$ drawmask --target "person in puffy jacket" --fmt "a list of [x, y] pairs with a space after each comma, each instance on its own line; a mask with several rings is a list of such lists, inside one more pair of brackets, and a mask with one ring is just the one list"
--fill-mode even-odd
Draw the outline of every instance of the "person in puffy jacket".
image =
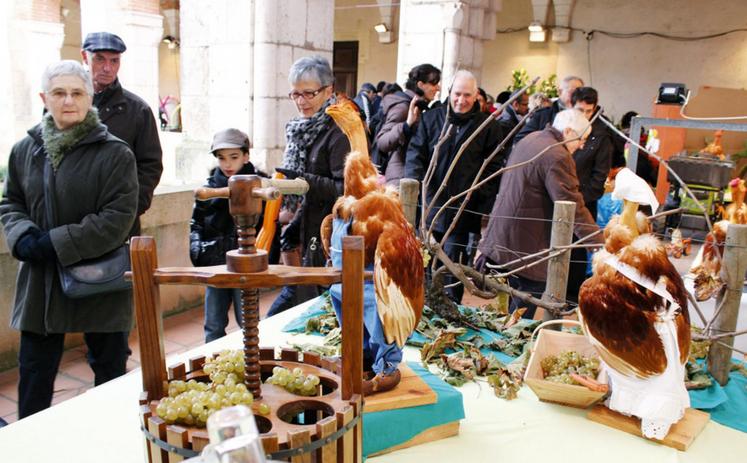
[[[228, 199], [218, 198], [205, 201], [196, 201], [190, 225], [190, 258], [194, 266], [209, 266], [226, 264], [225, 252], [238, 247], [234, 222], [229, 212]], [[211, 152], [218, 160], [219, 165], [212, 170], [205, 186], [212, 188], [227, 187], [229, 177], [237, 174], [246, 175], [255, 174], [255, 168], [249, 160], [250, 141], [245, 132], [232, 128], [216, 132], [211, 147]], [[242, 327], [241, 304], [241, 290], [233, 288], [217, 288], [208, 286], [205, 291], [204, 320], [205, 342], [209, 342], [224, 336], [228, 321], [228, 309], [233, 305], [236, 322]], [[262, 224], [261, 219], [256, 226]]]

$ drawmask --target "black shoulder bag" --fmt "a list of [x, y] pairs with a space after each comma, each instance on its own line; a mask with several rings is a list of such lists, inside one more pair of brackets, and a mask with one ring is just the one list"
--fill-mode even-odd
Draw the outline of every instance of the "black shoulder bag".
[[[70, 298], [81, 298], [126, 290], [132, 287], [131, 282], [124, 279], [124, 273], [130, 269], [130, 261], [128, 245], [124, 244], [111, 251], [96, 258], [82, 260], [69, 266], [64, 266], [57, 260], [57, 266], [60, 283], [63, 293]], [[45, 210], [49, 228], [56, 226], [56, 216], [54, 206], [54, 177], [49, 160], [45, 160], [44, 177]]]

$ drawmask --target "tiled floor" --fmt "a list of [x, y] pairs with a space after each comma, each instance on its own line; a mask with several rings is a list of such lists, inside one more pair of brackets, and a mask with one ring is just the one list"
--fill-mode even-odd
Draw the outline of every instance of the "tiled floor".
[[[85, 355], [87, 350], [85, 345], [69, 349], [64, 353], [56, 380], [53, 405], [80, 394], [93, 387], [94, 375], [87, 363]], [[204, 343], [203, 320], [203, 310], [201, 306], [164, 319], [164, 347], [166, 355], [184, 352]], [[17, 420], [17, 400], [18, 368], [0, 372], [0, 416], [9, 423]], [[133, 331], [128, 342], [133, 353], [127, 364], [128, 371], [139, 368], [139, 347], [137, 333]], [[278, 293], [278, 290], [260, 294], [260, 316], [264, 316]], [[227, 333], [239, 329], [231, 314]]]

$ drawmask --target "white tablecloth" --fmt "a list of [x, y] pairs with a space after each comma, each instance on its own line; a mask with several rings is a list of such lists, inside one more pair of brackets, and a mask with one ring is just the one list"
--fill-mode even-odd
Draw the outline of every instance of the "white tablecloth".
[[[662, 462], [710, 462], [723, 463], [747, 461], [747, 434], [723, 426], [711, 421], [687, 452], [680, 452], [604, 426], [587, 420], [583, 410], [539, 402], [528, 386], [521, 389], [518, 400], [508, 401], [496, 398], [487, 383], [469, 383], [462, 387], [466, 418], [462, 422], [459, 436], [430, 443], [369, 459], [371, 463], [388, 462], [515, 462], [623, 462], [627, 463]], [[144, 439], [139, 428], [138, 399], [142, 386], [140, 371], [136, 370], [124, 376], [57, 405], [49, 409], [0, 429], [0, 462], [7, 463], [88, 463], [133, 463], [146, 461]], [[295, 342], [320, 342], [319, 336], [293, 336], [279, 330], [306, 308], [301, 306], [260, 322], [260, 345], [286, 345], [285, 339], [293, 337]], [[235, 332], [223, 338], [189, 352], [168, 358], [167, 365], [186, 361], [195, 355], [215, 352], [224, 348], [241, 348], [241, 332]], [[419, 361], [419, 351], [407, 347], [405, 355], [406, 360]]]

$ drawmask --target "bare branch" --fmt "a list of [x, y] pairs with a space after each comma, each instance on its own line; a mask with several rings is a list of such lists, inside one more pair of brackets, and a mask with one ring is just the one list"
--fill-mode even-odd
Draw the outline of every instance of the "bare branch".
[[747, 334], [747, 330], [743, 330], [741, 331], [722, 333], [715, 335], [707, 335], [695, 333], [692, 334], [692, 338], [696, 340], [708, 340], [712, 341], [724, 338], [735, 337], [743, 334]]

